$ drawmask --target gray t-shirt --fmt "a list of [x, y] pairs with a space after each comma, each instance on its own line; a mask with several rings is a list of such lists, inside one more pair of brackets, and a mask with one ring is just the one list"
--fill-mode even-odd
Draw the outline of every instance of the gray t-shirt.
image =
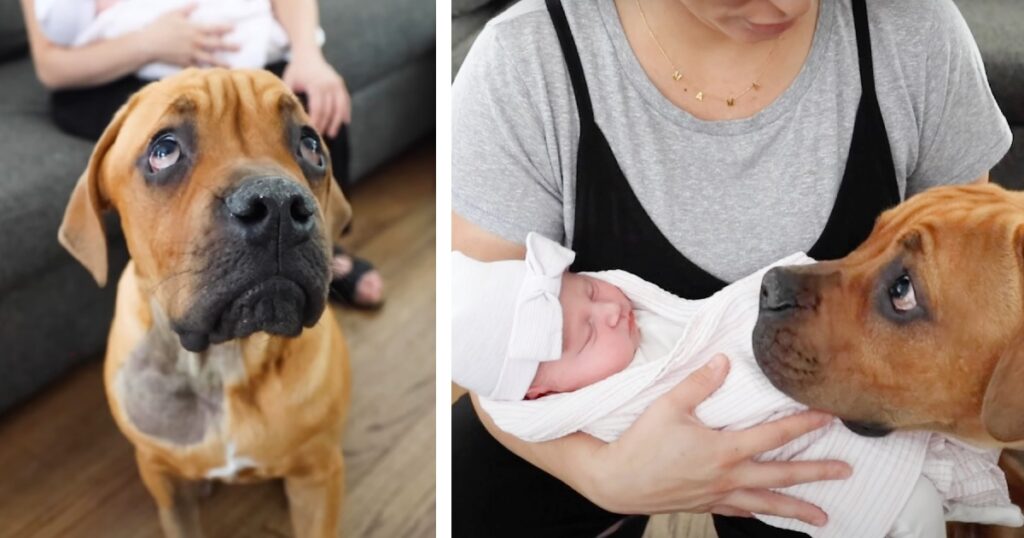
[[[680, 252], [703, 269], [724, 280], [733, 281], [791, 253], [809, 249], [820, 235], [832, 208], [844, 170], [861, 91], [851, 0], [822, 0], [812, 46], [801, 73], [777, 100], [749, 119], [702, 121], [672, 104], [649, 80], [629, 45], [612, 0], [562, 0], [588, 83], [596, 118], [635, 194], [655, 224]], [[453, 211], [504, 239], [522, 243], [530, 230], [572, 245], [579, 119], [565, 62], [543, 0], [524, 0], [490, 22], [477, 39], [453, 85]], [[968, 182], [990, 170], [1009, 149], [1011, 133], [991, 94], [977, 47], [953, 0], [867, 0], [877, 90], [901, 193], [907, 196], [936, 185]]]

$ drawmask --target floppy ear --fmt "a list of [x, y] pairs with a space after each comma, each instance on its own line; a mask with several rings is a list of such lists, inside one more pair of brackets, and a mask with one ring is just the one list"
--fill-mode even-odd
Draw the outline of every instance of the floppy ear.
[[330, 177], [328, 180], [330, 184], [327, 203], [324, 209], [328, 236], [329, 241], [333, 242], [338, 240], [351, 219], [352, 214], [351, 207], [334, 178]]
[[123, 122], [128, 108], [127, 104], [120, 108], [111, 122], [104, 131], [95, 147], [85, 170], [80, 177], [72, 193], [58, 232], [58, 240], [92, 275], [100, 287], [105, 286], [107, 280], [108, 262], [106, 237], [102, 219], [102, 212], [108, 208], [108, 202], [101, 190], [99, 174], [101, 165], [105, 155], [115, 140]]
[[997, 364], [990, 378], [984, 396], [981, 415], [983, 425], [990, 435], [997, 440], [1004, 442], [1014, 442], [1024, 440], [1024, 342], [1019, 338], [1014, 346], [1006, 351]]
[[[1012, 442], [1024, 440], [1024, 330], [1011, 343], [999, 359], [990, 377], [983, 398], [981, 413], [982, 424], [991, 436], [1000, 442]], [[1017, 260], [1024, 273], [1024, 224], [1019, 224], [1013, 232], [1012, 242]]]

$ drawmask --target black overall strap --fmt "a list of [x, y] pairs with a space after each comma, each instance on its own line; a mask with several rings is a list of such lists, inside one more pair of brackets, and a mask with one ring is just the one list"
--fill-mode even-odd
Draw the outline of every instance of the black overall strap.
[[888, 137], [876, 94], [869, 25], [865, 0], [852, 0], [862, 94], [856, 117], [844, 174], [832, 212], [820, 237], [808, 252], [811, 257], [821, 260], [840, 258], [852, 251], [868, 237], [878, 215], [901, 201]]
[[567, 67], [574, 92], [578, 112], [582, 125], [592, 124], [594, 117], [590, 96], [581, 60], [572, 35], [565, 12], [560, 0], [546, 0], [547, 8], [551, 16]]
[[862, 105], [865, 97], [877, 104], [877, 99], [874, 76], [872, 50], [870, 36], [870, 30], [865, 0], [852, 0], [852, 7], [854, 20], [862, 91]]
[[575, 210], [572, 248], [577, 254], [571, 270], [575, 272], [620, 269], [633, 273], [677, 295], [687, 298], [704, 298], [725, 286], [725, 282], [701, 269], [683, 256], [652, 222], [627, 181], [605, 137], [596, 123], [582, 64], [563, 8], [559, 0], [546, 0], [559, 41], [573, 88], [580, 121], [575, 180]]

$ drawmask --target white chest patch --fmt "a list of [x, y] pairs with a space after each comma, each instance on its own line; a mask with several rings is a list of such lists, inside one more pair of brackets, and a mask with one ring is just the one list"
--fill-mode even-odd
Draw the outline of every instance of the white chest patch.
[[206, 474], [206, 478], [215, 479], [230, 479], [235, 477], [237, 473], [243, 470], [258, 467], [259, 463], [254, 460], [237, 454], [234, 442], [228, 442], [225, 448], [225, 465], [209, 470]]

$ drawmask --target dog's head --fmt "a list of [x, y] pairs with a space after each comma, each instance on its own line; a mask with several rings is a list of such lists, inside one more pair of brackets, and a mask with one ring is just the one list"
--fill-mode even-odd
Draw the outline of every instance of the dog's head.
[[209, 345], [258, 332], [294, 336], [317, 321], [326, 307], [330, 246], [350, 217], [350, 209], [333, 178], [328, 151], [294, 94], [274, 75], [266, 71], [188, 70], [139, 90], [118, 112], [101, 137], [72, 194], [59, 234], [60, 242], [104, 285], [107, 278], [107, 248], [101, 213], [110, 208], [118, 212], [142, 291], [160, 305], [185, 348], [197, 352]]
[[928, 429], [949, 432], [973, 441], [1008, 443], [1024, 440], [1024, 223], [1024, 196], [990, 185], [934, 188], [881, 215], [867, 241], [844, 259], [799, 267], [775, 268], [762, 281], [760, 313], [752, 341], [758, 364], [776, 387], [804, 404], [837, 414], [856, 433], [879, 436], [895, 429]]

